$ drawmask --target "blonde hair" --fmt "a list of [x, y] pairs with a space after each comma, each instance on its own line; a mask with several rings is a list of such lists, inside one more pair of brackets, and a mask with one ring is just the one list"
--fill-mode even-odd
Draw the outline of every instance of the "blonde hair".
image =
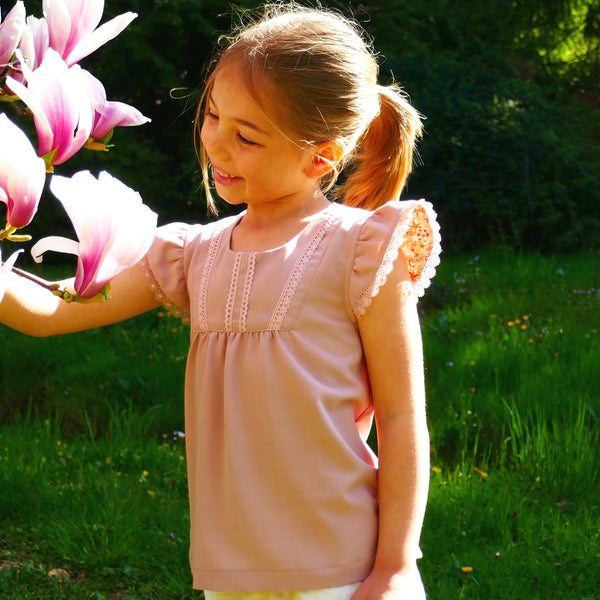
[[206, 99], [214, 82], [215, 74], [222, 65], [235, 61], [239, 65], [249, 92], [280, 131], [300, 147], [313, 151], [323, 142], [334, 141], [343, 149], [342, 158], [336, 164], [323, 157], [333, 169], [321, 179], [322, 190], [329, 191], [335, 183], [341, 170], [347, 167], [348, 175], [332, 194], [345, 204], [371, 209], [398, 198], [412, 169], [415, 144], [422, 131], [421, 118], [397, 85], [382, 86], [378, 84], [378, 63], [370, 43], [356, 23], [333, 11], [299, 6], [294, 3], [265, 5], [260, 19], [223, 38], [229, 44], [213, 62], [195, 118], [195, 139], [209, 205], [215, 210], [210, 193], [208, 158], [200, 140], [200, 130], [207, 110]]

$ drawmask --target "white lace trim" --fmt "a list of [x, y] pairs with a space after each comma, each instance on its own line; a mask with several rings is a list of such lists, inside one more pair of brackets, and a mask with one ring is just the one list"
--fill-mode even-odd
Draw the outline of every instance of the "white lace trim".
[[310, 259], [317, 249], [323, 238], [329, 229], [334, 218], [332, 214], [327, 214], [326, 218], [322, 221], [316, 233], [310, 243], [298, 259], [287, 280], [269, 324], [268, 330], [279, 330], [281, 327], [289, 309], [294, 296]]
[[417, 298], [422, 297], [429, 286], [439, 264], [441, 251], [441, 242], [440, 229], [436, 214], [431, 203], [423, 200], [418, 200], [413, 207], [403, 213], [393, 233], [381, 263], [371, 284], [361, 293], [354, 307], [354, 314], [358, 317], [362, 317], [387, 280], [387, 278], [393, 269], [393, 265], [412, 225], [416, 207], [420, 206], [425, 210], [431, 230], [432, 246], [428, 258], [414, 283], [414, 292]]
[[229, 332], [232, 331], [233, 310], [238, 283], [241, 260], [241, 254], [237, 253], [235, 257], [232, 273], [230, 278], [229, 287], [226, 303], [225, 312], [225, 330]]
[[206, 331], [208, 327], [207, 302], [208, 288], [209, 280], [216, 257], [226, 226], [224, 222], [219, 222], [213, 231], [211, 236], [207, 253], [206, 261], [199, 288], [198, 309], [198, 326], [200, 330]]
[[145, 276], [149, 288], [152, 292], [156, 300], [170, 313], [174, 316], [181, 319], [183, 323], [190, 324], [190, 315], [171, 300], [162, 289], [155, 276], [152, 270], [147, 257], [146, 256], [142, 258], [139, 264]]
[[256, 259], [256, 252], [251, 252], [248, 257], [247, 275], [246, 276], [242, 298], [242, 304], [240, 314], [239, 326], [241, 332], [245, 332], [247, 329], [247, 320], [252, 286], [254, 278]]

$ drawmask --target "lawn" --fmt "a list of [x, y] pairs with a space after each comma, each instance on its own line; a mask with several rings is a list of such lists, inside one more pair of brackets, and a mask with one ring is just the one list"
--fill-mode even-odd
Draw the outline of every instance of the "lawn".
[[[567, 256], [520, 255], [508, 249], [494, 249], [477, 255], [445, 257], [434, 284], [421, 302], [431, 438], [431, 491], [422, 540], [423, 558], [420, 565], [430, 600], [481, 599], [600, 600], [600, 471], [598, 465], [600, 402], [600, 378], [596, 370], [600, 351], [600, 259], [584, 252]], [[189, 330], [164, 311], [156, 311], [120, 325], [53, 339], [31, 339], [0, 327], [1, 384], [0, 425], [0, 599], [181, 599], [202, 597], [192, 590], [187, 561], [187, 512], [181, 382]]]

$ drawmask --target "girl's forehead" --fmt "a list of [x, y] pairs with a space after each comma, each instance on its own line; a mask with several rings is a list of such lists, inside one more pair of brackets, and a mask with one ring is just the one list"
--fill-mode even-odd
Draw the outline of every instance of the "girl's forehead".
[[228, 62], [221, 66], [218, 66], [213, 75], [211, 84], [208, 91], [208, 99], [218, 106], [219, 111], [238, 119], [249, 120], [260, 124], [260, 128], [266, 131], [273, 131], [274, 123], [269, 115], [270, 109], [267, 93], [262, 93], [257, 97], [259, 93], [258, 87], [264, 92], [268, 87], [265, 77], [261, 77], [259, 82], [253, 82], [244, 69], [243, 65]]

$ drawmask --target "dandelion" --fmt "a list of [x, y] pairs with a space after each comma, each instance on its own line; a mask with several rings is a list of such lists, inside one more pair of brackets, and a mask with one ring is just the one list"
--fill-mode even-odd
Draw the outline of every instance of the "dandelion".
[[522, 324], [520, 327], [521, 330], [526, 330], [528, 326], [526, 324]]
[[142, 473], [143, 477], [147, 477], [149, 474], [150, 473], [146, 470], [145, 469]]
[[106, 457], [105, 462], [108, 466], [109, 465], [112, 463], [112, 458], [110, 457]]
[[515, 321], [508, 321], [507, 324], [508, 327], [513, 327], [515, 323], [513, 322]]
[[155, 492], [152, 490], [147, 490], [147, 494], [152, 498], [156, 497], [155, 496]]
[[431, 469], [434, 473], [440, 473], [441, 471], [441, 469], [440, 468], [436, 466], [432, 466]]
[[472, 573], [473, 569], [473, 567], [467, 566], [463, 566], [462, 568], [461, 566], [461, 571], [466, 574], [468, 574]]

